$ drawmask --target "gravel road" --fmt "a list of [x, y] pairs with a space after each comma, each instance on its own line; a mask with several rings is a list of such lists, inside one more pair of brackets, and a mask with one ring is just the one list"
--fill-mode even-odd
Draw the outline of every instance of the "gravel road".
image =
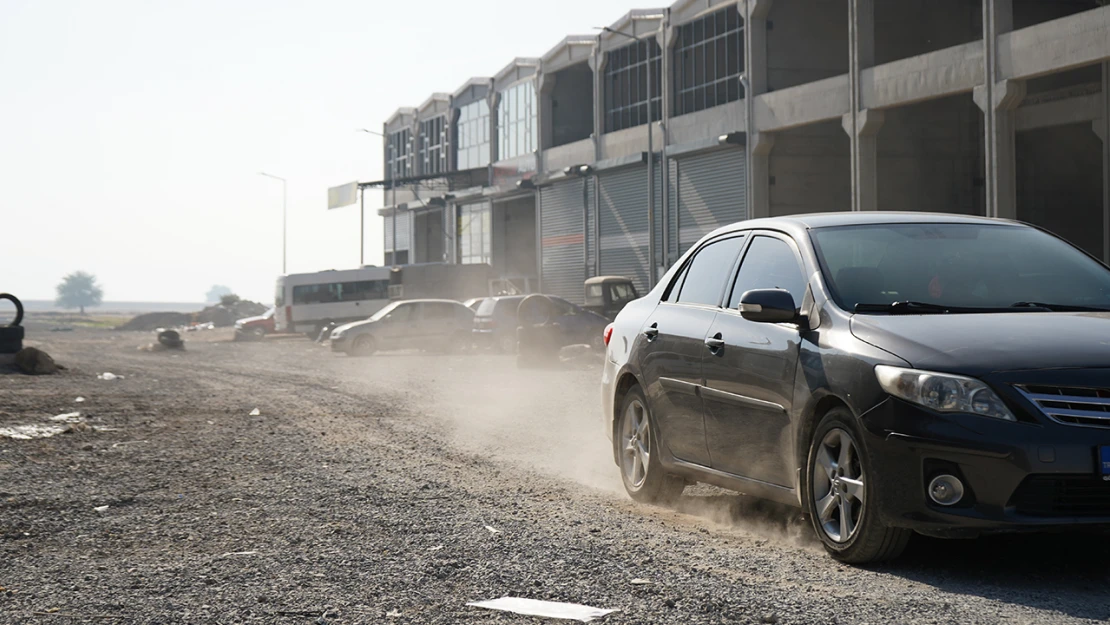
[[[633, 504], [623, 493], [599, 424], [596, 368], [517, 372], [511, 358], [492, 355], [383, 354], [367, 359], [347, 359], [301, 339], [232, 344], [221, 332], [190, 336], [186, 353], [141, 353], [148, 335], [89, 331], [38, 334], [39, 344], [69, 368], [60, 375], [36, 378], [0, 373], [0, 427], [52, 424], [54, 414], [81, 412], [69, 433], [33, 440], [0, 440], [0, 623], [536, 623], [537, 619], [467, 607], [465, 603], [511, 595], [619, 609], [603, 623], [1078, 623], [1110, 620], [1110, 541], [1086, 536], [1016, 536], [967, 541], [917, 540], [896, 563], [863, 569], [829, 560], [796, 513], [707, 487], [690, 488], [676, 511]], [[106, 370], [124, 378], [97, 380]]]

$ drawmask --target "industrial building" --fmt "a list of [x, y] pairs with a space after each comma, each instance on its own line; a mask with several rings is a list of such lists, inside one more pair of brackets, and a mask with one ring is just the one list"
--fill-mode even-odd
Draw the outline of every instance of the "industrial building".
[[1103, 260], [1110, 260], [1110, 149], [1106, 125], [1110, 114], [1110, 6], [1101, 0], [681, 0], [666, 8], [630, 11], [601, 32], [567, 37], [539, 58], [516, 58], [490, 78], [471, 78], [451, 94], [435, 94], [417, 108], [400, 108], [386, 123], [385, 262], [489, 263], [502, 278], [524, 292], [542, 291], [580, 302], [586, 277], [613, 274], [632, 276], [642, 293], [698, 238], [720, 225], [753, 217], [847, 210], [936, 211], [1015, 218], [1051, 229]]

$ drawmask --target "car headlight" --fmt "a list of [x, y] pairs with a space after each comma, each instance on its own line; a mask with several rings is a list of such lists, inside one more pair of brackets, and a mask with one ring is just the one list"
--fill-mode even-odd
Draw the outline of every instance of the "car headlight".
[[343, 336], [345, 332], [342, 330], [336, 330], [332, 332], [331, 336], [331, 340], [337, 340], [342, 339]]
[[992, 389], [982, 382], [973, 378], [883, 365], [878, 365], [875, 369], [880, 386], [891, 395], [939, 412], [950, 413], [965, 413], [1016, 421], [1015, 417]]

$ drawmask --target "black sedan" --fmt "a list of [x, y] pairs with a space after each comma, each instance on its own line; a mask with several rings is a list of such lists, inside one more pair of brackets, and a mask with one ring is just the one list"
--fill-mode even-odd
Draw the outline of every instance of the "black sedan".
[[688, 251], [649, 294], [627, 306], [612, 324], [603, 376], [604, 427], [628, 492], [639, 501], [664, 502], [678, 496], [687, 483], [700, 481], [803, 508], [828, 551], [843, 561], [860, 563], [897, 557], [913, 532], [940, 537], [970, 537], [990, 532], [1110, 525], [1110, 269], [1073, 245], [1032, 226], [1001, 220], [915, 213], [842, 213], [746, 221], [713, 232]]

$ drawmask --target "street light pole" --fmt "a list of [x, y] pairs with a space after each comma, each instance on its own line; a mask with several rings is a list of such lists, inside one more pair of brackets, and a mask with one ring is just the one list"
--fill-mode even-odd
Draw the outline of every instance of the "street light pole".
[[286, 275], [287, 257], [287, 182], [285, 178], [259, 171], [259, 175], [274, 179], [281, 181], [283, 193], [282, 208], [282, 274]]

